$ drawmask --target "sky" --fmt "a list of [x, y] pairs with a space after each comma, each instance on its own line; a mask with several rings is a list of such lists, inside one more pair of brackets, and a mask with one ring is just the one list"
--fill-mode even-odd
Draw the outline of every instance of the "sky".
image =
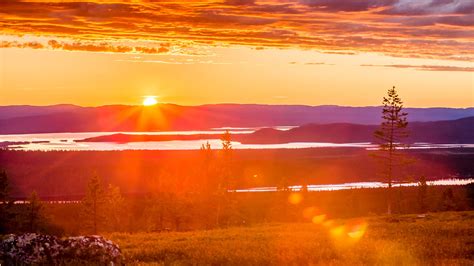
[[41, 105], [68, 103], [86, 106], [114, 104], [140, 104], [146, 95], [157, 96], [158, 101], [186, 105], [196, 105], [212, 103], [247, 103], [320, 105], [331, 104], [356, 106], [379, 105], [387, 89], [395, 85], [407, 107], [474, 107], [474, 0], [283, 0], [260, 1], [245, 0], [185, 1], [119, 0], [32, 1], [2, 0], [0, 11], [0, 105], [30, 104]]

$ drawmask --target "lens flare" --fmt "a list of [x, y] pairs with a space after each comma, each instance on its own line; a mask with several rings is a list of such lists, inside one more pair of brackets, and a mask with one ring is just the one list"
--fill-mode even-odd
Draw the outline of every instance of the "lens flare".
[[303, 198], [302, 194], [300, 193], [291, 193], [288, 197], [289, 204], [290, 203], [296, 205], [302, 202]]
[[367, 223], [364, 221], [359, 221], [349, 226], [349, 230], [347, 234], [350, 238], [355, 239], [359, 239], [365, 234], [367, 227]]
[[312, 218], [312, 222], [315, 224], [321, 224], [325, 221], [326, 217], [326, 215], [324, 214], [320, 214], [322, 215], [317, 215]]
[[321, 224], [326, 227], [331, 227], [334, 223], [334, 221], [332, 220], [326, 220]]
[[341, 225], [330, 229], [331, 236], [339, 238], [337, 237], [339, 237], [343, 236], [345, 231], [345, 226], [343, 225]]
[[303, 217], [307, 219], [311, 219], [316, 215], [317, 211], [318, 210], [314, 207], [308, 207], [303, 210]]

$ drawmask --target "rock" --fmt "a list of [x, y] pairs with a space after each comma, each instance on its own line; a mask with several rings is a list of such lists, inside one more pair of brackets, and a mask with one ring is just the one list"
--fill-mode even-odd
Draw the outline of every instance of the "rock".
[[49, 264], [53, 263], [55, 258], [60, 254], [62, 249], [61, 240], [53, 236], [45, 235], [41, 235], [29, 233], [17, 236], [12, 234], [5, 237], [0, 245], [0, 257], [7, 265], [12, 264]]
[[63, 241], [63, 249], [62, 254], [65, 258], [86, 261], [91, 261], [103, 263], [110, 263], [119, 264], [123, 262], [123, 257], [120, 248], [115, 244], [111, 241], [104, 238], [100, 236], [81, 236], [77, 237], [71, 237]]
[[79, 263], [84, 264], [90, 263], [111, 264], [124, 264], [124, 259], [119, 247], [111, 241], [99, 236], [83, 236], [67, 238], [63, 240], [53, 236], [29, 233], [21, 235], [8, 235], [1, 240], [0, 245], [0, 265], [13, 265], [36, 264], [54, 265], [59, 264]]

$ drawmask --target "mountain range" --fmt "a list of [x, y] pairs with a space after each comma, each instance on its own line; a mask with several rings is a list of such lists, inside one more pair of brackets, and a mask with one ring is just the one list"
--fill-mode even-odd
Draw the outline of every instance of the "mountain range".
[[[196, 106], [183, 106], [171, 104], [159, 104], [155, 106], [138, 106], [116, 105], [93, 107], [84, 107], [72, 105], [37, 106], [0, 106], [0, 134], [44, 133], [61, 132], [88, 132], [143, 131], [192, 130], [202, 130], [223, 127], [254, 127], [293, 126], [319, 127], [314, 124], [333, 124], [331, 128], [341, 130], [348, 126], [343, 124], [376, 125], [381, 121], [381, 107], [374, 106], [368, 107], [351, 107], [330, 105], [316, 106], [292, 105], [225, 104], [204, 105]], [[474, 108], [405, 108], [410, 122], [421, 122], [445, 120], [454, 120], [474, 116]], [[280, 132], [268, 133], [280, 136], [277, 138], [287, 138]], [[305, 127], [298, 129], [302, 131]], [[325, 130], [330, 130], [327, 126]]]

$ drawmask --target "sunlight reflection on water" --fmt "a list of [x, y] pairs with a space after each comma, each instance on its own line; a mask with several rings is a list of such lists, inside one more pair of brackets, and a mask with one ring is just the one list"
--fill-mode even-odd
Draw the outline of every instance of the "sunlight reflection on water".
[[[378, 182], [355, 182], [353, 183], [332, 184], [316, 185], [308, 185], [307, 188], [308, 191], [332, 191], [353, 189], [370, 188], [381, 188], [388, 187], [388, 183]], [[431, 181], [427, 181], [427, 185], [431, 186], [454, 185], [466, 185], [474, 182], [474, 177], [469, 179], [444, 179]], [[235, 190], [232, 192], [276, 192], [280, 190], [279, 188], [275, 187], [254, 187], [256, 188], [240, 189]], [[418, 182], [407, 182], [403, 183], [393, 183], [392, 187], [409, 187], [418, 186]], [[290, 186], [287, 188], [291, 191], [300, 191], [304, 188], [300, 184], [295, 186]]]
[[[8, 145], [8, 149], [35, 151], [58, 151], [62, 150], [71, 151], [105, 151], [138, 150], [196, 150], [200, 148], [202, 144], [208, 141], [213, 149], [217, 149], [221, 148], [221, 141], [217, 139], [187, 140], [161, 141], [135, 142], [124, 143], [106, 142], [75, 142], [82, 139], [120, 133], [135, 135], [182, 135], [205, 134], [220, 134], [224, 133], [224, 129], [229, 129], [232, 134], [238, 134], [251, 133], [259, 128], [217, 128], [212, 130], [198, 131], [173, 131], [151, 132], [90, 132], [68, 133], [15, 134], [9, 135], [0, 135], [0, 148], [3, 142], [29, 142], [31, 143], [14, 144]], [[232, 142], [234, 149], [289, 149], [312, 148], [339, 147], [352, 147], [365, 148], [369, 150], [377, 149], [377, 146], [369, 142], [357, 143], [336, 143], [314, 142], [297, 142], [277, 144], [244, 144], [237, 142]], [[474, 148], [474, 144], [443, 144], [415, 143], [409, 148], [414, 149], [449, 148]], [[273, 127], [276, 129], [283, 130], [287, 130], [292, 127]]]

